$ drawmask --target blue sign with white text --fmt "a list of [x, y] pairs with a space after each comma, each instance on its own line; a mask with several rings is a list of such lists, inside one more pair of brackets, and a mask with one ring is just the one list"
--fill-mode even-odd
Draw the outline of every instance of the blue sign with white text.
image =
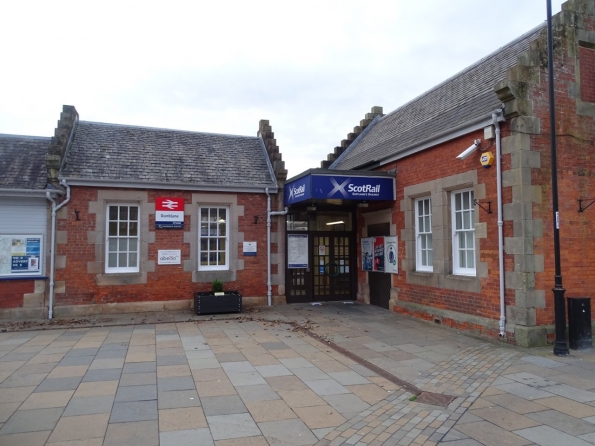
[[309, 199], [338, 199], [362, 201], [379, 200], [395, 200], [394, 182], [394, 178], [374, 176], [313, 175], [306, 175], [286, 185], [285, 192], [285, 205], [289, 205]]

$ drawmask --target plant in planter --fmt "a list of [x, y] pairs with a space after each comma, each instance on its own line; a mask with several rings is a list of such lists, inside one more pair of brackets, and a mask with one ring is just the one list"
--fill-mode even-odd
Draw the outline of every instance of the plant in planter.
[[212, 292], [195, 292], [195, 311], [197, 315], [207, 314], [241, 312], [242, 310], [242, 295], [237, 291], [224, 291], [223, 289], [224, 283], [220, 280], [215, 279], [212, 283]]

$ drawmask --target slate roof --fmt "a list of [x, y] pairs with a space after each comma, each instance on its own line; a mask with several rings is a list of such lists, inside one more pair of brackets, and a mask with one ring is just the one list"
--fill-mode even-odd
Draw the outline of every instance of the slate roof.
[[405, 151], [421, 141], [437, 136], [447, 130], [456, 128], [483, 116], [488, 117], [490, 113], [502, 105], [493, 89], [496, 83], [505, 79], [506, 71], [517, 63], [517, 57], [529, 48], [530, 42], [536, 39], [545, 27], [545, 23], [525, 34], [425, 93], [399, 108], [379, 119], [374, 126], [357, 140], [330, 166], [334, 169], [355, 169], [366, 164], [377, 162]]
[[274, 187], [275, 181], [270, 171], [265, 148], [260, 137], [238, 136], [112, 124], [83, 121], [79, 121], [62, 170], [62, 177], [90, 180], [99, 180], [119, 182], [164, 183], [193, 186]]
[[47, 173], [45, 156], [50, 142], [50, 138], [27, 136], [0, 134], [0, 189], [18, 189], [41, 190], [46, 189], [47, 179]]

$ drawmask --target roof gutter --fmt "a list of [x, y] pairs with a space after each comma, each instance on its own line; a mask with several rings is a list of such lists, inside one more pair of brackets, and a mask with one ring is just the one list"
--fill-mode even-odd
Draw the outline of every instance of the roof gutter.
[[204, 191], [213, 192], [238, 192], [263, 193], [266, 188], [274, 192], [278, 192], [278, 186], [275, 182], [271, 184], [254, 185], [250, 186], [231, 186], [219, 185], [215, 186], [203, 184], [204, 185], [191, 185], [184, 183], [147, 182], [137, 181], [115, 180], [93, 179], [85, 179], [70, 177], [62, 177], [61, 180], [67, 181], [70, 186], [110, 187], [117, 188], [155, 189], [176, 190]]
[[37, 197], [41, 198], [46, 197], [48, 193], [51, 194], [63, 195], [65, 193], [58, 189], [54, 189], [50, 190], [46, 189], [20, 189], [0, 188], [0, 196], [26, 197], [30, 198], [33, 197]]

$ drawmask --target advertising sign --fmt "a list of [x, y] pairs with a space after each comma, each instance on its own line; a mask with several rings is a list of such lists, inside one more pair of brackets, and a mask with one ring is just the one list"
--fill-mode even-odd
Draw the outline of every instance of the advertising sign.
[[396, 236], [384, 237], [385, 263], [385, 272], [389, 273], [398, 274], [398, 247], [397, 242], [398, 238]]
[[288, 234], [288, 268], [308, 268], [308, 234]]
[[381, 272], [385, 272], [385, 256], [384, 251], [385, 253], [384, 237], [374, 237], [374, 271]]
[[181, 264], [181, 250], [158, 250], [158, 265], [171, 264]]
[[184, 198], [161, 197], [157, 197], [155, 201], [155, 221], [156, 229], [183, 229], [184, 225]]
[[42, 261], [41, 255], [42, 235], [35, 236], [25, 235], [0, 235], [0, 275], [8, 276], [12, 275], [29, 274], [38, 275], [41, 273]]
[[373, 271], [373, 258], [374, 240], [373, 236], [368, 238], [362, 238], [361, 241], [362, 266], [362, 271]]

